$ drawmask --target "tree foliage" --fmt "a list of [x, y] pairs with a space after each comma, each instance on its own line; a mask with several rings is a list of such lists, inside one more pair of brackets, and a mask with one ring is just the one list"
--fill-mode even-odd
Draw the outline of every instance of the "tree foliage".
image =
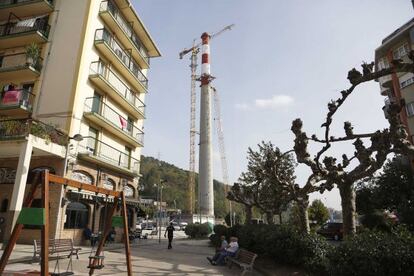
[[[266, 142], [262, 141], [258, 146], [257, 151], [249, 147], [247, 157], [248, 162], [247, 171], [242, 173], [239, 179], [240, 183], [234, 185], [231, 190], [228, 196], [229, 199], [243, 204], [247, 207], [246, 212], [254, 206], [258, 208], [267, 215], [268, 222], [273, 224], [273, 214], [279, 214], [285, 209], [290, 200], [288, 187], [294, 184], [295, 177], [294, 174], [295, 163], [291, 155], [281, 152], [279, 148], [275, 146], [270, 142]], [[246, 214], [248, 221], [251, 217], [251, 215]]]
[[309, 219], [316, 222], [316, 224], [321, 225], [325, 223], [329, 218], [329, 211], [327, 207], [325, 206], [321, 200], [314, 200], [311, 205], [310, 205], [308, 210], [309, 214]]
[[383, 172], [376, 177], [367, 182], [360, 182], [357, 189], [357, 209], [359, 213], [367, 215], [374, 213], [378, 210], [385, 210], [396, 213], [400, 222], [404, 223], [410, 226], [410, 228], [414, 229], [414, 177], [409, 161], [405, 157], [397, 156], [385, 164]]

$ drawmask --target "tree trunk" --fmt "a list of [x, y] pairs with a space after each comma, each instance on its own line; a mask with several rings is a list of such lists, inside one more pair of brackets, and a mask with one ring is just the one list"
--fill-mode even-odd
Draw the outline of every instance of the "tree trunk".
[[301, 201], [297, 201], [299, 212], [300, 228], [303, 233], [309, 233], [310, 231], [309, 221], [308, 214], [308, 204], [309, 204], [308, 200], [299, 200]]
[[355, 218], [356, 212], [356, 206], [355, 202], [356, 200], [356, 196], [355, 192], [351, 183], [343, 183], [338, 186], [340, 192], [341, 200], [342, 211], [343, 221], [343, 226], [344, 236], [356, 234], [356, 222]]
[[246, 219], [245, 224], [251, 224], [252, 216], [252, 206], [250, 205], [245, 205], [245, 207]]
[[274, 214], [271, 212], [266, 212], [266, 216], [267, 222], [269, 225], [273, 225], [274, 223]]

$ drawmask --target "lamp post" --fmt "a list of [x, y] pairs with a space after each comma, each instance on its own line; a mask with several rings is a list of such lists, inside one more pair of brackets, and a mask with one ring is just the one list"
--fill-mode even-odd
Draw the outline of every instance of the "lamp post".
[[160, 182], [159, 184], [155, 184], [153, 185], [157, 187], [157, 201], [159, 205], [158, 208], [158, 216], [157, 218], [158, 222], [159, 238], [159, 243], [161, 243], [161, 219], [162, 205], [161, 207], [162, 201], [162, 191], [163, 187], [162, 184], [167, 182], [164, 180], [160, 180]]
[[68, 154], [70, 149], [71, 143], [70, 145], [70, 140], [73, 140], [79, 142], [83, 140], [85, 138], [80, 134], [76, 134], [72, 137], [68, 137], [68, 142], [66, 146], [66, 150], [64, 162], [63, 177], [66, 177], [67, 169], [68, 158]]

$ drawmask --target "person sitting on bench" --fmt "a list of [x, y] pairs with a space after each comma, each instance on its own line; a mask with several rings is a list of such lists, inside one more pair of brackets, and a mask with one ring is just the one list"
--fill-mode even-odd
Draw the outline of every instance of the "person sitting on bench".
[[225, 257], [229, 256], [234, 257], [239, 248], [238, 242], [238, 238], [236, 237], [230, 237], [230, 242], [228, 246], [223, 250], [219, 252], [216, 253], [213, 258], [207, 257], [207, 258], [212, 265], [224, 265], [225, 263]]

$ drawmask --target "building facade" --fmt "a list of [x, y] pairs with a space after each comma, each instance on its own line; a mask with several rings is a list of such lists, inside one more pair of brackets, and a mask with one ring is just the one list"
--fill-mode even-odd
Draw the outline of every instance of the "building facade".
[[[150, 65], [150, 58], [160, 56], [160, 52], [129, 0], [0, 0], [0, 86], [2, 90], [0, 101], [0, 183], [0, 215], [6, 219], [0, 226], [5, 239], [11, 230], [7, 228], [17, 220], [23, 196], [32, 182], [35, 170], [47, 168], [53, 173], [108, 189], [124, 191], [127, 199], [129, 225], [135, 227], [137, 211], [139, 207], [138, 186], [141, 150], [144, 144], [143, 124], [145, 117], [145, 96], [148, 91], [147, 75]], [[51, 235], [57, 238], [71, 237], [78, 243], [82, 241], [82, 231], [88, 224], [94, 233], [101, 231], [105, 220], [106, 211], [114, 200], [103, 196], [61, 187], [51, 187]], [[26, 232], [33, 231], [28, 235], [22, 235], [22, 242], [31, 242], [39, 232], [27, 227]]]
[[[386, 96], [384, 110], [385, 116], [387, 116], [387, 108], [391, 102], [399, 102], [403, 100], [405, 104], [405, 108], [402, 109], [400, 115], [401, 120], [406, 127], [412, 143], [413, 142], [414, 128], [414, 73], [395, 73], [391, 75], [382, 77], [378, 79], [381, 95]], [[408, 55], [413, 48], [414, 42], [414, 18], [383, 39], [381, 46], [378, 47], [375, 52], [375, 65], [377, 71], [392, 66], [392, 60], [401, 60], [404, 62], [411, 62]]]

